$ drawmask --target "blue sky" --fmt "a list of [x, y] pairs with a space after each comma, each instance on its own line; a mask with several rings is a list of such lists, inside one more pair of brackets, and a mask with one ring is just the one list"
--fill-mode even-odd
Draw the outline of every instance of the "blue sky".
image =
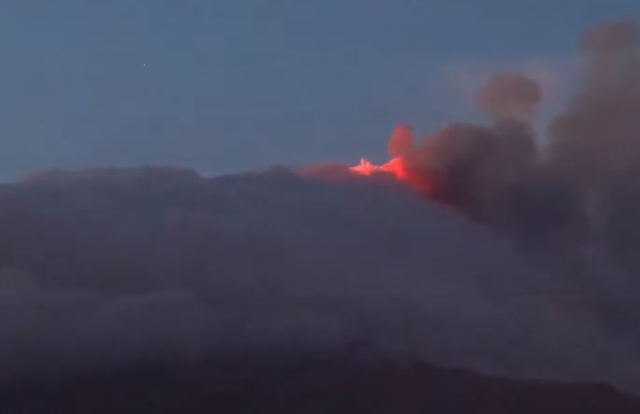
[[472, 117], [466, 96], [479, 75], [502, 65], [532, 67], [555, 88], [572, 66], [567, 63], [581, 32], [590, 25], [624, 15], [640, 15], [638, 0], [542, 0], [527, 2], [496, 0], [170, 0], [5, 0], [0, 3], [0, 177], [13, 177], [31, 170], [54, 167], [73, 168], [110, 165], [177, 164], [209, 172], [229, 172], [271, 165], [330, 160], [357, 161], [360, 156], [383, 157], [389, 132], [396, 122], [414, 122], [423, 132], [450, 121]]

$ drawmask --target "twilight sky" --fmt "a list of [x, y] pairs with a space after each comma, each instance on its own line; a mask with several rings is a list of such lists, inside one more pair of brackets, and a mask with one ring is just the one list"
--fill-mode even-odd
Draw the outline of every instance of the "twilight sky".
[[329, 160], [356, 162], [360, 156], [384, 157], [388, 135], [395, 122], [414, 122], [423, 133], [452, 120], [472, 117], [467, 95], [484, 73], [500, 66], [523, 67], [541, 80], [552, 102], [567, 93], [559, 86], [572, 77], [572, 51], [582, 30], [593, 24], [628, 14], [640, 17], [640, 0], [538, 0], [534, 1], [476, 0], [5, 0], [0, 3], [0, 178], [10, 178], [35, 169], [116, 165], [177, 164], [209, 173], [230, 172], [270, 165]]

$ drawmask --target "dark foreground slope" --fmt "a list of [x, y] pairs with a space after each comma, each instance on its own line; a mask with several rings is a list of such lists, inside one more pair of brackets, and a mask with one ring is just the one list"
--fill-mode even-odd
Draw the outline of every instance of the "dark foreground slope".
[[[401, 357], [409, 355], [440, 366], [461, 367], [483, 375], [605, 383], [640, 394], [637, 284], [603, 262], [578, 275], [554, 264], [535, 266], [508, 241], [488, 228], [474, 224], [448, 208], [427, 201], [397, 183], [350, 175], [334, 180], [307, 177], [285, 169], [208, 179], [188, 171], [140, 169], [55, 173], [0, 187], [0, 385], [0, 413], [253, 412], [417, 412], [482, 412], [481, 406], [507, 405], [507, 412], [572, 413], [567, 405], [602, 408], [598, 412], [640, 412], [640, 407], [612, 390], [586, 386], [559, 386], [494, 380], [417, 365], [360, 364], [344, 357], [303, 358], [269, 365], [261, 358], [223, 365], [200, 355], [232, 349], [289, 349], [339, 352], [355, 341], [369, 341], [378, 355]], [[182, 368], [157, 366], [169, 355], [198, 362]], [[36, 383], [33, 374], [68, 375]], [[31, 383], [19, 385], [19, 378], [32, 378]], [[155, 362], [141, 367], [141, 360]]]
[[467, 371], [436, 368], [422, 363], [393, 363], [381, 360], [367, 362], [345, 355], [306, 356], [286, 360], [239, 358], [232, 360], [211, 359], [194, 364], [138, 366], [111, 372], [97, 372], [62, 378], [55, 378], [5, 386], [0, 393], [0, 413], [96, 413], [305, 413], [522, 413], [566, 414], [579, 413], [640, 413], [640, 399], [620, 393], [605, 385], [514, 380], [478, 376]]

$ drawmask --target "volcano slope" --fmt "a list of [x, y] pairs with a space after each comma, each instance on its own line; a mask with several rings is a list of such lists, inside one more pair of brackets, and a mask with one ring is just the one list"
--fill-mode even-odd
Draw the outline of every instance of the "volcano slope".
[[4, 412], [19, 413], [137, 413], [157, 412], [176, 413], [357, 413], [468, 413], [569, 414], [600, 413], [632, 414], [640, 412], [640, 399], [620, 393], [603, 384], [561, 383], [544, 381], [504, 379], [479, 376], [463, 370], [434, 368], [419, 361], [401, 363], [382, 358], [366, 361], [349, 352], [331, 354], [321, 353], [283, 357], [261, 354], [217, 356], [182, 365], [134, 365], [125, 369], [77, 374], [55, 379], [25, 382], [6, 387], [0, 393], [0, 406]]
[[[421, 390], [452, 380], [466, 397], [451, 397], [447, 404], [524, 398], [576, 401], [600, 394], [604, 400], [623, 398], [610, 389], [489, 379], [428, 367], [423, 361], [446, 367], [462, 367], [483, 375], [602, 383], [637, 392], [640, 363], [637, 335], [624, 324], [635, 319], [638, 312], [625, 277], [613, 277], [612, 268], [580, 280], [551, 266], [542, 269], [533, 265], [506, 240], [445, 207], [430, 203], [395, 181], [354, 176], [345, 168], [333, 168], [330, 175], [298, 174], [285, 168], [216, 178], [204, 178], [192, 171], [166, 168], [145, 168], [40, 173], [0, 189], [0, 290], [1, 312], [0, 377], [5, 391], [2, 403], [16, 411], [45, 400], [61, 404], [107, 400], [124, 404], [113, 411], [124, 412], [127, 404], [154, 404], [159, 394], [176, 400], [217, 404], [246, 392], [248, 396], [281, 394], [268, 387], [279, 383], [292, 404], [305, 393], [299, 387], [306, 387], [329, 404], [372, 403], [382, 387], [390, 390], [381, 397], [400, 405], [417, 398], [429, 407], [441, 392]], [[313, 356], [336, 351], [339, 356], [311, 366], [312, 382], [298, 378], [300, 362], [280, 362], [263, 376], [251, 373], [261, 362], [239, 370], [245, 378], [238, 384], [217, 375], [218, 365], [204, 361], [238, 348], [258, 352], [273, 349]], [[364, 365], [339, 353], [356, 342], [368, 344], [355, 354], [369, 356]], [[353, 387], [342, 391], [341, 378], [353, 378]], [[181, 368], [157, 368], [168, 362]], [[326, 383], [334, 390], [323, 394]], [[606, 276], [608, 283], [594, 283]]]

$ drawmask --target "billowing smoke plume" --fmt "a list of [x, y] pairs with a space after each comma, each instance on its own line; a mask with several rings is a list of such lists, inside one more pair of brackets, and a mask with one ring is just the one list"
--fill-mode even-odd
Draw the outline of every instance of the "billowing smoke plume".
[[489, 117], [487, 125], [455, 123], [428, 135], [419, 143], [414, 143], [413, 130], [408, 126], [400, 126], [393, 133], [389, 147], [391, 155], [399, 158], [414, 183], [432, 199], [454, 206], [472, 219], [486, 223], [513, 236], [530, 248], [542, 248], [570, 259], [575, 265], [582, 260], [579, 256], [595, 245], [608, 252], [629, 270], [640, 272], [640, 261], [634, 253], [640, 245], [640, 35], [636, 20], [627, 18], [596, 26], [585, 33], [580, 43], [583, 71], [582, 84], [567, 108], [550, 122], [548, 146], [537, 147], [532, 125], [537, 106], [543, 98], [541, 85], [523, 73], [507, 72], [494, 74], [474, 95], [475, 106]]
[[421, 185], [431, 198], [455, 206], [473, 218], [485, 219], [494, 212], [505, 188], [523, 178], [523, 174], [531, 168], [535, 155], [535, 149], [532, 130], [528, 122], [541, 98], [541, 89], [535, 81], [519, 73], [504, 73], [493, 76], [486, 85], [475, 95], [478, 108], [485, 111], [494, 120], [490, 126], [455, 123], [425, 137], [417, 146], [414, 142], [413, 131], [409, 126], [399, 126], [393, 132], [389, 146], [390, 155], [401, 159], [415, 182], [426, 183]]
[[536, 107], [540, 102], [542, 98], [542, 91], [540, 85], [535, 81], [523, 74], [519, 73], [499, 73], [492, 76], [484, 87], [480, 88], [476, 93], [474, 101], [477, 107], [497, 120], [502, 120], [507, 119], [529, 121], [534, 114]]
[[640, 120], [638, 116], [640, 109], [640, 58], [638, 26], [635, 20], [625, 19], [592, 28], [583, 36], [581, 47], [584, 69], [583, 83], [567, 110], [553, 121], [550, 131], [552, 140], [549, 149], [549, 156], [555, 166], [585, 186], [598, 186], [618, 171], [628, 169], [640, 159]]
[[636, 252], [640, 246], [640, 119], [640, 33], [636, 19], [621, 19], [612, 23], [595, 26], [584, 35], [580, 44], [584, 67], [583, 85], [565, 112], [556, 118], [550, 127], [551, 143], [548, 149], [549, 162], [557, 171], [580, 187], [589, 198], [592, 215], [592, 229], [596, 237], [604, 239], [607, 247], [617, 260], [630, 271], [640, 272], [640, 264]]

